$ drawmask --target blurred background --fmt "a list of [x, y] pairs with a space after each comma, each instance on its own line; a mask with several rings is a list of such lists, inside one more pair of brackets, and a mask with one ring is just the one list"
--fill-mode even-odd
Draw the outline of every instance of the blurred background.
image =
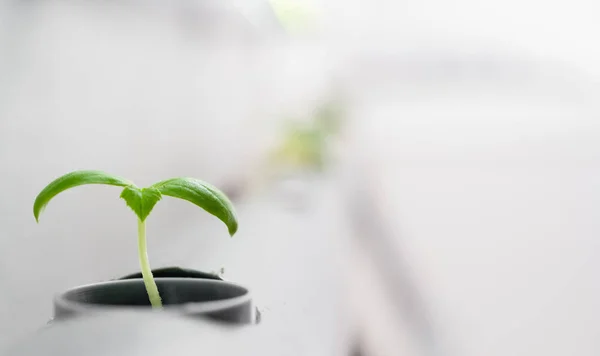
[[511, 1], [252, 0], [100, 1], [66, 0], [1, 0], [0, 5], [0, 325], [0, 347], [38, 329], [51, 317], [51, 296], [72, 286], [116, 278], [137, 271], [135, 221], [114, 187], [89, 186], [70, 191], [53, 200], [37, 225], [31, 209], [35, 196], [49, 181], [73, 169], [98, 169], [126, 177], [143, 186], [173, 176], [193, 176], [211, 182], [231, 196], [239, 212], [240, 232], [231, 240], [220, 222], [178, 200], [162, 200], [148, 221], [149, 254], [153, 268], [176, 265], [208, 271], [224, 271], [225, 278], [251, 287], [263, 319], [258, 327], [297, 355], [598, 355], [600, 351], [600, 119], [600, 49], [597, 44], [599, 3], [592, 1]]

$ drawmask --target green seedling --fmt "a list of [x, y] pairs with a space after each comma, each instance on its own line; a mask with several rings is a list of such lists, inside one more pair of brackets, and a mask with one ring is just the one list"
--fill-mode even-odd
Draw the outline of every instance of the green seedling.
[[128, 180], [99, 171], [84, 170], [68, 173], [54, 180], [41, 191], [35, 200], [33, 210], [34, 215], [37, 222], [41, 213], [52, 198], [64, 191], [77, 186], [93, 184], [100, 184], [124, 187], [120, 196], [138, 217], [138, 246], [139, 260], [143, 279], [152, 307], [157, 308], [162, 308], [162, 301], [150, 267], [147, 251], [146, 232], [146, 220], [156, 203], [164, 196], [169, 196], [185, 200], [194, 204], [220, 219], [227, 226], [230, 236], [234, 235], [238, 228], [238, 224], [236, 214], [232, 204], [225, 194], [212, 185], [194, 178], [183, 177], [164, 180], [145, 188], [140, 188]]

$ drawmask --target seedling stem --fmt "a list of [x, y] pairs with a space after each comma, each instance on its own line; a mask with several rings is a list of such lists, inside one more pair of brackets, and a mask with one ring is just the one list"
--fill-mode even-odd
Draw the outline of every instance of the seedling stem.
[[148, 295], [151, 304], [153, 308], [162, 308], [162, 300], [159, 293], [158, 288], [154, 279], [150, 265], [147, 251], [146, 228], [145, 222], [138, 218], [138, 250], [140, 266], [143, 279]]

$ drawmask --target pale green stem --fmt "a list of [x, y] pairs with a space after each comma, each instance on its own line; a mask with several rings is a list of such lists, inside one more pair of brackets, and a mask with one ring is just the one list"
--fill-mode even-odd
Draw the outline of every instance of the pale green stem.
[[153, 308], [162, 308], [162, 301], [150, 267], [147, 251], [146, 234], [146, 229], [145, 222], [138, 218], [138, 249], [140, 265], [143, 279], [151, 304]]

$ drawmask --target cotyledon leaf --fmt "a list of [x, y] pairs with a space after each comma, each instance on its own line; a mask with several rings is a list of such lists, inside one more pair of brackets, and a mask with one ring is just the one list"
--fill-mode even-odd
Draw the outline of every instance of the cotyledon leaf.
[[33, 211], [36, 221], [39, 221], [39, 216], [51, 199], [60, 193], [71, 188], [78, 186], [92, 184], [101, 184], [125, 187], [130, 186], [135, 187], [133, 183], [123, 178], [100, 171], [94, 170], [80, 170], [78, 171], [70, 172], [56, 179], [46, 186], [37, 196], [34, 203]]
[[232, 236], [237, 232], [238, 224], [236, 214], [233, 205], [224, 193], [215, 187], [203, 181], [193, 178], [183, 177], [165, 180], [154, 184], [149, 188], [154, 188], [164, 195], [182, 199], [190, 202], [200, 207], [209, 213], [220, 219], [227, 227], [230, 235]]
[[120, 196], [120, 197], [124, 199], [129, 207], [134, 211], [141, 221], [145, 221], [155, 205], [162, 197], [160, 192], [155, 188], [140, 188], [129, 186], [124, 188]]

